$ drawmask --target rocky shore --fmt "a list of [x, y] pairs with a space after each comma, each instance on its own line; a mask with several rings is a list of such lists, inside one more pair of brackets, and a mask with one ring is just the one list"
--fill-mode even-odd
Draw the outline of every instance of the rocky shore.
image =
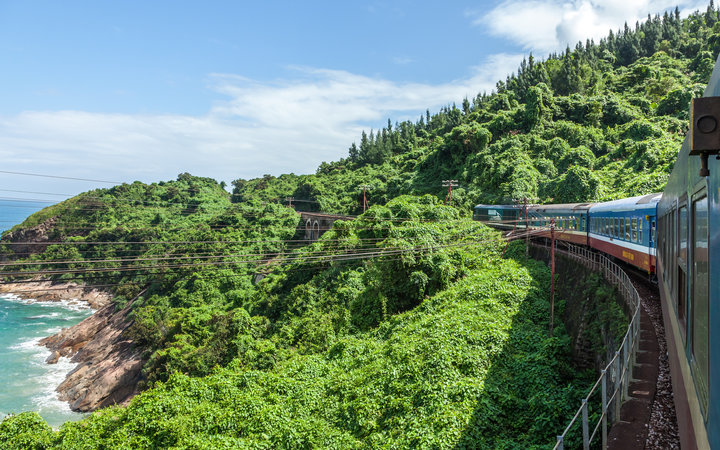
[[0, 293], [11, 293], [21, 298], [42, 301], [75, 301], [85, 303], [98, 311], [78, 324], [40, 341], [40, 344], [52, 351], [46, 362], [50, 364], [56, 363], [60, 357], [70, 357], [71, 361], [78, 364], [67, 376], [57, 389], [61, 400], [69, 402], [71, 408], [76, 411], [89, 412], [107, 406], [118, 404], [126, 404], [139, 392], [138, 385], [142, 378], [141, 370], [143, 365], [142, 351], [134, 346], [132, 341], [124, 337], [124, 331], [133, 323], [129, 318], [132, 302], [120, 310], [112, 301], [112, 296], [106, 292], [88, 288], [72, 283], [55, 283], [41, 280], [29, 283], [0, 284]]
[[128, 318], [131, 308], [131, 302], [124, 308], [118, 311], [114, 304], [109, 304], [78, 324], [40, 341], [40, 345], [45, 345], [52, 353], [47, 362], [53, 363], [63, 356], [71, 357], [71, 361], [79, 364], [69, 374], [57, 389], [61, 400], [69, 402], [71, 408], [76, 411], [87, 412], [115, 404], [127, 404], [138, 392], [138, 385], [142, 378], [141, 370], [143, 365], [142, 351], [133, 346], [133, 342], [125, 337], [123, 332], [132, 323]]
[[74, 283], [54, 283], [50, 281], [37, 280], [37, 281], [17, 283], [6, 283], [0, 284], [0, 293], [9, 293], [24, 299], [30, 299], [38, 301], [76, 301], [86, 303], [93, 309], [100, 309], [111, 303], [112, 296], [109, 293], [95, 289], [88, 289], [81, 285]]

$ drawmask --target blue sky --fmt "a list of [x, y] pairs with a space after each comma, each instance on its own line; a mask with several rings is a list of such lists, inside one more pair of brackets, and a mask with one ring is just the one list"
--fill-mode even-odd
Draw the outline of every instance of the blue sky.
[[[339, 2], [335, 1], [82, 1], [0, 1], [0, 170], [126, 182], [174, 179], [182, 171], [229, 181], [271, 174], [313, 172], [320, 162], [342, 158], [363, 130], [410, 118], [494, 88], [495, 82], [514, 70], [530, 50], [539, 58], [590, 37], [599, 38], [614, 29], [679, 5], [683, 14], [706, 6], [707, 1], [607, 0], [408, 1]], [[0, 188], [72, 194], [106, 184], [0, 174]]]

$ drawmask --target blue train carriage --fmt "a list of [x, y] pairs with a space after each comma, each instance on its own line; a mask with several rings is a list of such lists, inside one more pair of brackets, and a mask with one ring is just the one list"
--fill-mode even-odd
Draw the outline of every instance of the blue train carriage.
[[574, 203], [572, 204], [536, 205], [528, 207], [528, 212], [530, 227], [537, 229], [536, 236], [550, 238], [550, 230], [551, 220], [555, 220], [555, 239], [571, 242], [580, 245], [587, 245], [588, 212], [593, 203]]
[[[473, 208], [473, 220], [480, 221], [497, 228], [511, 230], [522, 224], [518, 224], [519, 216], [523, 215], [523, 207], [518, 205], [487, 205], [479, 204]], [[524, 229], [524, 221], [522, 226]]]
[[720, 327], [720, 216], [719, 212], [720, 182], [720, 162], [715, 157], [720, 151], [720, 61], [716, 63], [711, 79], [702, 99], [693, 99], [691, 106], [690, 132], [682, 146], [658, 207], [659, 229], [658, 252], [658, 276], [681, 443], [683, 448], [720, 448]]
[[637, 267], [651, 274], [656, 272], [656, 216], [657, 204], [661, 197], [660, 193], [640, 196], [595, 204], [589, 209], [590, 223], [588, 238], [588, 245], [603, 252]]

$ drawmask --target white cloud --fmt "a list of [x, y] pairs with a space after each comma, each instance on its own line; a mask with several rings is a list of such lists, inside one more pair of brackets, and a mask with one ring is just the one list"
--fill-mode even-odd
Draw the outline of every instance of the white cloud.
[[[493, 89], [497, 81], [516, 69], [523, 55], [493, 55], [473, 70], [471, 76], [443, 84], [399, 83], [336, 70], [296, 67], [294, 79], [262, 82], [228, 74], [211, 74], [211, 88], [227, 97], [202, 116], [105, 114], [76, 111], [29, 111], [13, 116], [0, 117], [0, 156], [4, 170], [52, 174], [97, 179], [154, 181], [172, 178], [185, 171], [226, 181], [259, 176], [265, 173], [312, 173], [322, 161], [336, 160], [346, 155], [349, 144], [358, 138], [362, 130], [385, 125], [388, 116], [393, 120], [415, 119], [427, 109], [436, 110], [441, 106]], [[18, 177], [17, 183], [38, 183], [38, 179], [26, 180]], [[75, 191], [89, 188], [84, 184]]]
[[632, 26], [638, 21], [644, 20], [648, 16], [674, 9], [677, 4], [684, 16], [697, 9], [704, 9], [708, 2], [704, 0], [601, 0], [506, 0], [486, 14], [470, 14], [474, 17], [473, 24], [488, 28], [491, 34], [510, 39], [527, 50], [531, 50], [543, 56], [548, 52], [564, 50], [567, 44], [573, 47], [577, 42], [592, 38], [597, 40], [607, 35], [609, 30], [617, 30], [626, 22]]

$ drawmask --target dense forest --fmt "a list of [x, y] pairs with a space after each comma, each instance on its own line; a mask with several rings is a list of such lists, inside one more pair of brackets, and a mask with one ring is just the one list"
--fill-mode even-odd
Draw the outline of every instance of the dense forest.
[[[702, 94], [720, 47], [719, 13], [712, 6], [683, 20], [677, 10], [611, 33], [598, 43], [588, 41], [538, 61], [531, 55], [493, 91], [418, 118], [365, 133], [342, 160], [322, 164], [313, 175], [286, 175], [234, 181], [231, 195], [215, 180], [182, 174], [176, 180], [151, 184], [133, 183], [88, 192], [40, 211], [1, 237], [0, 258], [8, 263], [0, 276], [8, 280], [42, 277], [106, 287], [119, 308], [132, 305], [128, 337], [144, 350], [144, 391], [127, 407], [109, 407], [53, 431], [35, 412], [13, 415], [0, 422], [0, 440], [6, 448], [245, 448], [485, 447], [489, 448], [546, 447], [566, 424], [595, 374], [572, 366], [569, 336], [561, 324], [549, 338], [549, 273], [543, 263], [525, 259], [522, 247], [505, 244], [497, 233], [469, 219], [472, 205], [527, 198], [539, 202], [601, 200], [661, 191], [688, 126], [688, 101]], [[298, 213], [285, 205], [291, 196], [297, 209], [358, 215], [354, 220], [339, 221], [315, 243], [304, 242]], [[22, 247], [14, 244], [39, 227], [45, 230], [48, 244]], [[443, 179], [458, 179], [451, 206], [443, 204]], [[370, 208], [363, 213], [359, 185], [369, 185]], [[559, 300], [555, 314], [562, 315], [564, 304]]]

